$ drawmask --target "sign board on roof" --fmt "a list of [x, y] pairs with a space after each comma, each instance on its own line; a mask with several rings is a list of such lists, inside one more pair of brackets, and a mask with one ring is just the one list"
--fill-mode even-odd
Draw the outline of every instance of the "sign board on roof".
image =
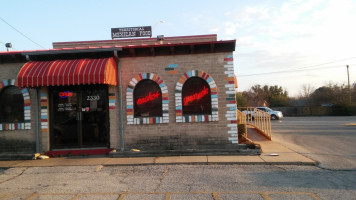
[[139, 37], [151, 37], [152, 35], [152, 30], [151, 26], [143, 26], [139, 27], [130, 27], [116, 28], [112, 28], [111, 31], [112, 39], [119, 38]]

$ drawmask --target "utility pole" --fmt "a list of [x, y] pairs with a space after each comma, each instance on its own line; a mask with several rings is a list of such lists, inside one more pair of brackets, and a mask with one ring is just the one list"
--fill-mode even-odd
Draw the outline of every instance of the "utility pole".
[[349, 72], [349, 65], [346, 65], [347, 69], [348, 81], [349, 97], [349, 102], [351, 106], [352, 101], [351, 96], [351, 89], [350, 85]]

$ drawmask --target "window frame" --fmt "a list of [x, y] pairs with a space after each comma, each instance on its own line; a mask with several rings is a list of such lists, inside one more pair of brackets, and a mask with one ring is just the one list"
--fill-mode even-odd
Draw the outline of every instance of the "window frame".
[[22, 122], [16, 122], [4, 123], [0, 122], [0, 131], [4, 131], [23, 130], [27, 130], [31, 129], [31, 102], [29, 93], [27, 88], [22, 88], [18, 87], [16, 79], [6, 79], [8, 80], [4, 80], [0, 81], [0, 92], [4, 89], [9, 86], [14, 86], [19, 88], [22, 94], [24, 102], [24, 110], [23, 108], [24, 121]]
[[[168, 89], [165, 82], [164, 82], [162, 78], [157, 75], [153, 73], [148, 73], [144, 72], [137, 75], [130, 80], [126, 90], [126, 112], [127, 124], [129, 125], [152, 124], [160, 124], [169, 123], [169, 115], [168, 110], [169, 108]], [[135, 117], [134, 112], [134, 90], [136, 86], [141, 80], [146, 80], [144, 79], [148, 79], [153, 81], [157, 83], [161, 90], [162, 102], [162, 116], [152, 117], [145, 117], [143, 116], [139, 117]]]
[[[218, 89], [216, 83], [212, 77], [207, 73], [201, 70], [190, 70], [192, 71], [188, 71], [182, 75], [181, 76], [176, 84], [175, 93], [176, 115], [176, 122], [179, 123], [202, 122], [208, 122], [219, 121], [218, 108]], [[191, 77], [199, 77], [206, 81], [210, 88], [211, 108], [211, 114], [192, 115], [188, 114], [188, 115], [183, 114], [182, 91], [184, 83]]]
[[[161, 89], [157, 83], [156, 82], [149, 79], [143, 79], [137, 83], [133, 91], [133, 99], [134, 107], [133, 109], [134, 113], [134, 117], [138, 118], [141, 117], [161, 117], [163, 116], [162, 103], [162, 93]], [[149, 112], [149, 116], [144, 116], [144, 111]], [[144, 104], [142, 106], [138, 105], [140, 100], [145, 101], [140, 104]], [[158, 109], [157, 113], [155, 113], [151, 114], [152, 111]], [[153, 93], [149, 92], [147, 95], [147, 91], [154, 91]], [[145, 94], [140, 94], [140, 92], [143, 92], [144, 90]], [[154, 104], [152, 105], [146, 105], [148, 104]], [[146, 98], [150, 98], [146, 100]], [[154, 108], [157, 107], [159, 108]]]
[[[208, 83], [203, 79], [195, 76], [196, 77], [191, 77], [185, 81], [185, 82], [182, 87], [182, 111], [183, 115], [212, 115], [211, 93], [210, 87]], [[194, 105], [185, 105], [186, 103], [187, 98], [192, 98], [190, 102], [190, 103]], [[198, 91], [194, 92], [195, 91], [191, 91], [198, 87]], [[202, 111], [198, 113], [199, 106]], [[194, 87], [194, 88], [189, 88], [189, 86]], [[205, 101], [204, 100], [208, 102], [201, 102], [201, 101]], [[199, 102], [199, 99], [201, 103], [196, 103]], [[188, 93], [189, 94], [185, 94], [183, 93]]]
[[[0, 123], [23, 123], [24, 121], [24, 101], [23, 96], [21, 91], [18, 87], [10, 85], [5, 87], [0, 90]], [[6, 107], [11, 107], [10, 111], [6, 112]], [[4, 113], [9, 113], [3, 116], [2, 115], [2, 114], [6, 114]], [[5, 103], [1, 102], [2, 99]], [[12, 96], [11, 93], [15, 93]]]

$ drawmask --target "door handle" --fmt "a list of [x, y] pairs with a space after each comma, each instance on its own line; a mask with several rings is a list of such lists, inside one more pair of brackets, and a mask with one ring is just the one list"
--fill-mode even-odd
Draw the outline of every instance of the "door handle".
[[77, 112], [77, 116], [76, 117], [77, 121], [83, 120], [82, 119], [82, 112], [78, 111], [80, 112]]

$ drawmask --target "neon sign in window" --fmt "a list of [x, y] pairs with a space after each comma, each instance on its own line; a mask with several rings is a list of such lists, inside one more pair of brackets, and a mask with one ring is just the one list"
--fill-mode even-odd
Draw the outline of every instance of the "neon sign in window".
[[162, 99], [161, 90], [158, 84], [154, 81], [148, 79], [144, 79], [137, 83], [135, 87], [133, 92], [134, 98], [133, 100], [134, 104], [134, 109], [133, 109], [135, 118], [136, 117], [158, 117], [162, 116], [163, 112], [162, 111]]
[[203, 89], [201, 92], [193, 94], [193, 95], [185, 97], [183, 100], [185, 106], [189, 104], [189, 103], [193, 101], [202, 99], [204, 97], [209, 94], [209, 90], [205, 85]]
[[210, 115], [212, 111], [211, 98], [211, 93], [209, 84], [203, 79], [199, 77], [191, 77], [185, 82], [182, 88], [182, 105], [183, 103], [182, 109], [183, 115]]
[[74, 96], [73, 95], [73, 93], [69, 91], [64, 91], [66, 92], [59, 92], [59, 97], [62, 98], [66, 98]]
[[146, 97], [140, 98], [137, 100], [137, 104], [140, 105], [150, 101], [152, 101], [158, 98], [160, 95], [159, 91], [155, 92], [157, 93], [150, 94], [152, 93], [150, 91], [149, 93]]

